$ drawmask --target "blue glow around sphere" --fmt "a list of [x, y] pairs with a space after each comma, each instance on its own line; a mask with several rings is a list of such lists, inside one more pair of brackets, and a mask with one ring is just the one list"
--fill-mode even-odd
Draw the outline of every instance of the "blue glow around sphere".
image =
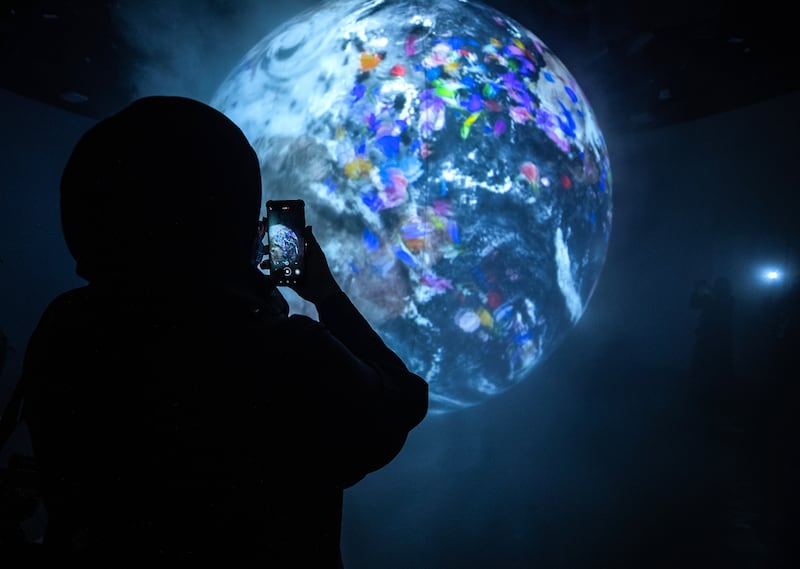
[[[477, 1], [342, 0], [325, 3], [281, 25], [253, 47], [220, 85], [211, 102], [241, 127], [260, 156], [265, 199], [305, 199], [308, 219], [322, 243], [338, 281], [378, 332], [412, 369], [429, 380], [432, 414], [473, 406], [525, 379], [560, 343], [583, 314], [605, 262], [612, 217], [611, 167], [605, 142], [588, 101], [573, 76], [541, 39], [509, 17]], [[294, 311], [315, 315], [314, 309], [288, 293]]]

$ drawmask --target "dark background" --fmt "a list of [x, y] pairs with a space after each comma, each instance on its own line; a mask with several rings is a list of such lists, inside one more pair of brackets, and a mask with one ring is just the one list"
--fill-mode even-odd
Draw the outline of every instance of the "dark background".
[[[472, 409], [429, 418], [414, 431], [399, 458], [346, 493], [343, 545], [347, 569], [686, 567], [789, 567], [798, 560], [790, 529], [797, 507], [797, 336], [798, 190], [798, 64], [790, 16], [777, 2], [741, 3], [704, 0], [654, 3], [619, 0], [491, 2], [542, 38], [568, 66], [592, 103], [608, 144], [613, 174], [614, 218], [606, 266], [584, 316], [562, 346], [521, 385]], [[245, 51], [279, 23], [317, 2], [191, 1], [127, 2], [3, 2], [0, 22], [0, 326], [10, 345], [0, 380], [0, 404], [5, 404], [17, 379], [26, 342], [45, 305], [59, 292], [81, 283], [64, 244], [58, 216], [58, 180], [70, 150], [85, 129], [140, 94], [181, 94], [207, 100]], [[688, 304], [697, 279], [730, 278], [734, 293], [732, 371], [715, 383], [691, 365], [699, 313]], [[769, 285], [758, 277], [766, 266], [782, 267], [785, 279]], [[27, 450], [24, 428], [12, 439], [12, 449]], [[26, 528], [34, 538], [43, 524], [39, 515]]]

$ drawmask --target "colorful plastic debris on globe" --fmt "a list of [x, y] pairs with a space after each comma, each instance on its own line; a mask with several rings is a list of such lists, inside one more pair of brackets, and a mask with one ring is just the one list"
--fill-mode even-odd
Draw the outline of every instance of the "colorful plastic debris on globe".
[[[337, 280], [369, 322], [411, 369], [427, 379], [430, 387], [432, 415], [472, 407], [534, 375], [534, 369], [559, 347], [585, 311], [605, 262], [612, 221], [612, 178], [607, 146], [588, 100], [567, 68], [539, 37], [505, 14], [477, 1], [435, 0], [428, 2], [335, 0], [305, 12], [277, 27], [253, 47], [220, 85], [211, 102], [241, 127], [260, 157], [265, 199], [305, 199], [307, 220], [322, 243]], [[315, 315], [314, 309], [287, 290], [293, 311]]]

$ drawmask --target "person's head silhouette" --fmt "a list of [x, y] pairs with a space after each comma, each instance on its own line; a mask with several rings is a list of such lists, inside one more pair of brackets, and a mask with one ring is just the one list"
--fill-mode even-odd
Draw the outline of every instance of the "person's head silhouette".
[[221, 112], [196, 100], [173, 96], [153, 96], [140, 98], [121, 111], [95, 125], [80, 139], [68, 161], [61, 179], [61, 219], [67, 246], [77, 262], [76, 272], [88, 281], [182, 282], [191, 280], [211, 282], [250, 267], [257, 235], [261, 196], [260, 168], [256, 154], [241, 130]]

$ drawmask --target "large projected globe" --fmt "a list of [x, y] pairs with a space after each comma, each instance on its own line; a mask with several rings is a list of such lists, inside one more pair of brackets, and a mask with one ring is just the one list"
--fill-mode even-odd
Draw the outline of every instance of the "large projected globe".
[[[524, 380], [562, 341], [584, 312], [605, 262], [612, 212], [611, 172], [606, 145], [591, 108], [576, 80], [542, 40], [509, 17], [479, 2], [458, 0], [383, 1], [344, 0], [325, 3], [286, 22], [253, 47], [220, 85], [211, 102], [241, 127], [260, 155], [265, 199], [304, 198], [308, 219], [323, 246], [338, 281], [382, 337], [413, 370], [429, 380], [432, 414], [473, 406]], [[294, 293], [286, 295], [295, 311], [315, 315]]]

